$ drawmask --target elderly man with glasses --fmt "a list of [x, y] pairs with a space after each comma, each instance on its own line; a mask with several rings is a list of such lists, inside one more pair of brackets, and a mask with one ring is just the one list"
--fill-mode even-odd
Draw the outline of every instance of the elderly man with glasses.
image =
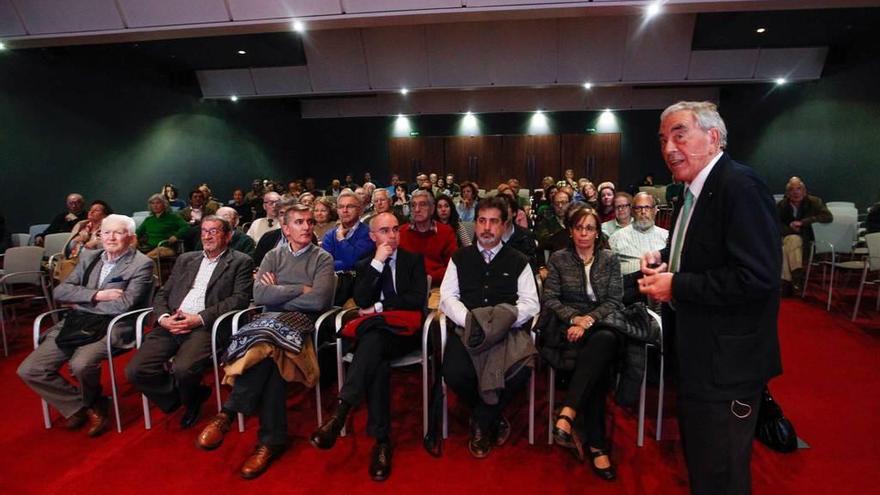
[[615, 218], [602, 223], [601, 228], [604, 235], [608, 238], [616, 232], [622, 229], [630, 224], [632, 220], [632, 205], [633, 197], [629, 193], [623, 192], [617, 192], [614, 196], [613, 203], [615, 214]]
[[400, 247], [412, 253], [421, 254], [424, 258], [426, 273], [432, 277], [432, 285], [439, 286], [445, 274], [447, 265], [453, 254], [458, 249], [456, 234], [450, 226], [433, 220], [435, 205], [434, 197], [430, 192], [423, 190], [416, 190], [412, 195], [410, 203], [411, 211], [411, 223], [405, 225], [400, 228]]
[[618, 230], [609, 237], [609, 247], [619, 256], [624, 283], [624, 295], [623, 302], [627, 305], [637, 301], [647, 299], [639, 292], [637, 282], [642, 276], [640, 269], [640, 259], [645, 253], [662, 249], [666, 246], [669, 231], [655, 225], [654, 220], [656, 213], [655, 198], [648, 192], [638, 192], [632, 201], [633, 218], [628, 226]]
[[254, 243], [259, 243], [261, 237], [269, 231], [277, 230], [281, 228], [281, 223], [278, 218], [278, 207], [281, 197], [277, 192], [268, 192], [263, 197], [263, 207], [266, 213], [265, 217], [254, 220], [247, 231], [247, 235], [254, 239]]
[[180, 423], [183, 429], [192, 427], [197, 421], [202, 403], [210, 396], [210, 388], [201, 384], [203, 372], [211, 364], [211, 329], [217, 317], [231, 310], [246, 308], [250, 301], [253, 284], [253, 262], [250, 256], [228, 248], [233, 234], [231, 226], [226, 220], [216, 216], [207, 216], [202, 221], [200, 230], [203, 251], [185, 253], [178, 258], [169, 278], [157, 294], [154, 301], [154, 311], [157, 316], [157, 327], [145, 337], [141, 347], [124, 370], [129, 380], [165, 413], [171, 413], [183, 405], [186, 409]]

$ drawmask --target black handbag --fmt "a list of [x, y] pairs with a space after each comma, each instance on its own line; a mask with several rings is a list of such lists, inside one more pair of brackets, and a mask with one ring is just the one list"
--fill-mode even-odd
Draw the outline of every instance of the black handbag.
[[[96, 314], [73, 310], [66, 315], [61, 328], [55, 340], [56, 345], [60, 348], [70, 350], [99, 341], [106, 335], [109, 322], [113, 319], [113, 315]], [[95, 266], [102, 256], [102, 252], [99, 252], [86, 268], [82, 280], [86, 285]]]
[[796, 432], [793, 425], [784, 415], [780, 406], [772, 397], [768, 387], [764, 387], [757, 421], [756, 432], [757, 439], [773, 450], [784, 453], [789, 453], [797, 450], [798, 445]]

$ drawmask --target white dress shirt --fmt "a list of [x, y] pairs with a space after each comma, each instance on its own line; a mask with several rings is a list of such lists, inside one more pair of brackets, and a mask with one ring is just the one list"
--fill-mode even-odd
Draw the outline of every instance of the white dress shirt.
[[[682, 240], [682, 247], [686, 236], [688, 227], [699, 198], [701, 192], [707, 178], [718, 161], [723, 154], [721, 150], [710, 162], [704, 169], [699, 172], [692, 182], [684, 184], [686, 188], [693, 196], [693, 202], [687, 218], [684, 218], [680, 215], [672, 231], [673, 235], [670, 246], [676, 246], [677, 238], [679, 234], [679, 230], [678, 226], [681, 222], [685, 222], [681, 233], [684, 237]], [[679, 268], [681, 261], [679, 260]]]
[[640, 259], [645, 253], [662, 250], [666, 245], [669, 233], [668, 231], [655, 225], [643, 232], [635, 228], [633, 223], [617, 231], [609, 239], [609, 248], [618, 255], [620, 262], [622, 275], [626, 275], [640, 271]]
[[204, 253], [199, 270], [193, 282], [193, 286], [184, 298], [180, 305], [179, 310], [191, 314], [197, 314], [205, 309], [205, 298], [208, 284], [220, 258], [227, 251], [223, 251], [222, 253], [214, 258], [210, 258]]

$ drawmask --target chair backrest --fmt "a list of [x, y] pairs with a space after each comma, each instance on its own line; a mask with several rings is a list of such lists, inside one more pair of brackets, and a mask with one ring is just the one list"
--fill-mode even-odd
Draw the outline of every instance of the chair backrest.
[[44, 248], [35, 246], [10, 247], [5, 251], [4, 262], [4, 274], [7, 284], [23, 284], [40, 285], [41, 281], [39, 275], [35, 274], [29, 274], [18, 277], [7, 277], [11, 274], [22, 272], [37, 271], [41, 270], [41, 265], [44, 252]]
[[847, 206], [829, 206], [828, 209], [836, 219], [839, 216], [844, 216], [848, 217], [850, 216], [854, 217], [858, 217], [858, 211], [855, 207]]
[[45, 256], [50, 256], [64, 251], [64, 249], [71, 237], [71, 232], [65, 232], [63, 233], [47, 234], [44, 239]]
[[40, 234], [46, 230], [49, 226], [49, 224], [36, 224], [29, 227], [30, 242], [32, 245], [34, 237]]
[[848, 207], [853, 209], [857, 208], [854, 202], [837, 201], [827, 202], [826, 205], [828, 208], [837, 207]]
[[825, 224], [819, 223], [815, 223], [811, 225], [814, 235], [815, 252], [818, 254], [835, 252], [837, 254], [850, 254], [853, 250], [853, 243], [856, 233], [856, 223], [853, 222], [835, 219], [835, 221]]
[[880, 232], [877, 232], [865, 235], [865, 240], [867, 245], [870, 269], [872, 271], [876, 271], [880, 270]]
[[30, 239], [30, 235], [26, 233], [12, 233], [11, 236], [11, 246], [15, 247], [26, 246], [29, 244]]

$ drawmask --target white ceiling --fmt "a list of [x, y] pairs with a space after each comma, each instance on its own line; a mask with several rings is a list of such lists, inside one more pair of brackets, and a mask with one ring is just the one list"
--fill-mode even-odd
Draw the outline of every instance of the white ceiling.
[[[292, 96], [298, 97], [335, 96], [322, 102], [307, 102], [303, 108], [327, 107], [323, 114], [394, 114], [404, 105], [416, 113], [439, 113], [460, 107], [478, 95], [492, 108], [512, 108], [511, 97], [530, 107], [543, 97], [563, 110], [602, 101], [601, 107], [631, 108], [659, 99], [644, 97], [651, 92], [633, 86], [677, 86], [676, 92], [695, 91], [691, 86], [738, 82], [762, 82], [784, 77], [795, 81], [820, 78], [827, 51], [826, 47], [705, 51], [691, 50], [696, 12], [877, 6], [880, 0], [665, 0], [665, 13], [646, 24], [640, 14], [648, 0], [604, 0], [582, 1], [552, 0], [0, 0], [0, 38], [11, 48], [66, 44], [104, 43], [143, 39], [207, 36], [289, 30], [291, 19], [300, 19], [309, 27], [303, 38], [307, 66], [197, 71], [203, 94], [206, 98]], [[580, 85], [587, 80], [597, 85], [592, 97], [584, 97]], [[407, 100], [394, 93], [404, 86], [412, 91]], [[565, 95], [578, 90], [587, 103]], [[343, 97], [368, 94], [373, 98], [355, 98], [346, 104]], [[606, 100], [594, 96], [609, 87]], [[489, 88], [508, 88], [500, 93]], [[457, 95], [449, 90], [467, 91]]]

